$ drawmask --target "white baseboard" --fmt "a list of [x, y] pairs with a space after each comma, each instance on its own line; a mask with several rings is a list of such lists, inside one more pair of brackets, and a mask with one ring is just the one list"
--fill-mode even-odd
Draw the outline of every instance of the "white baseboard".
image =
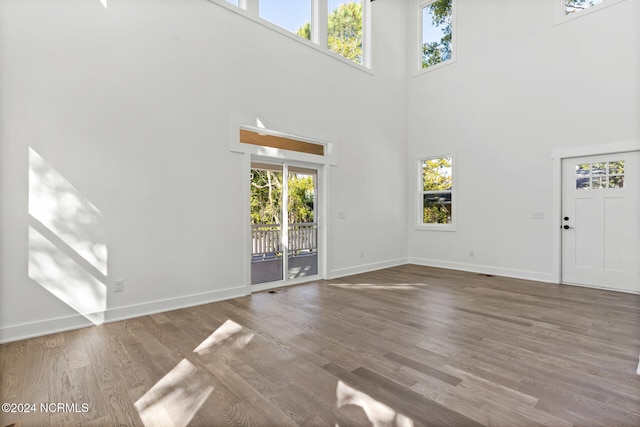
[[619, 288], [605, 287], [587, 284], [582, 284], [567, 282], [562, 281], [561, 284], [569, 286], [584, 287], [601, 290], [619, 292], [633, 294], [640, 294], [640, 290]]
[[520, 279], [531, 280], [550, 283], [555, 283], [552, 273], [543, 273], [523, 270], [509, 269], [480, 265], [453, 262], [440, 260], [426, 259], [410, 257], [408, 263], [424, 266], [442, 268], [476, 273], [485, 274], [489, 274], [497, 276], [502, 276]]
[[[163, 312], [195, 306], [245, 296], [247, 289], [243, 286], [231, 288], [169, 299], [153, 301], [144, 303], [110, 309], [104, 312], [104, 323], [123, 320]], [[4, 343], [82, 328], [95, 325], [83, 315], [77, 314], [76, 315], [19, 325], [0, 328], [0, 343]]]
[[332, 279], [358, 274], [374, 271], [397, 266], [405, 264], [408, 262], [406, 258], [401, 258], [392, 260], [368, 264], [364, 264], [352, 267], [345, 268], [332, 270], [329, 273], [328, 278]]

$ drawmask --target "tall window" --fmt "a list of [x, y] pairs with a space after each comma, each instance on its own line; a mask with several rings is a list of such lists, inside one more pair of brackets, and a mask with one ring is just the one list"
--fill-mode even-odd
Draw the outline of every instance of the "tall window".
[[454, 221], [454, 186], [453, 163], [453, 156], [449, 155], [447, 156], [427, 158], [420, 161], [421, 200], [420, 221], [421, 225], [453, 225]]
[[454, 17], [453, 12], [454, 4], [454, 0], [435, 0], [421, 5], [421, 67], [425, 69], [454, 59]]

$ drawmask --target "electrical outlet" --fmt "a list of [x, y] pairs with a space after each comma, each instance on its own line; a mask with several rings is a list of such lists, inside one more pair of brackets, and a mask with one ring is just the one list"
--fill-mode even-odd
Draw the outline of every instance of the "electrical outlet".
[[475, 251], [474, 250], [470, 250], [469, 252], [469, 256], [472, 257], [476, 256], [475, 255]]
[[360, 257], [363, 258], [364, 258], [364, 251], [361, 251], [360, 253]]
[[114, 281], [115, 289], [114, 291], [117, 292], [123, 292], [124, 290], [124, 280], [120, 279]]

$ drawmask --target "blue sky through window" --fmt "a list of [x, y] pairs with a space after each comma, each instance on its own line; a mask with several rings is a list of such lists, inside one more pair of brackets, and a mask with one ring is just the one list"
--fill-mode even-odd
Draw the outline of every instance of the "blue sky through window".
[[259, 5], [259, 16], [264, 19], [292, 32], [296, 33], [298, 29], [306, 23], [311, 21], [311, 0], [260, 0]]
[[340, 0], [329, 0], [328, 3], [328, 12], [330, 13], [336, 9], [340, 4], [348, 3], [352, 3], [350, 1]]
[[446, 26], [447, 25], [435, 26], [432, 23], [433, 16], [431, 12], [429, 6], [423, 7], [422, 28], [422, 40], [423, 44], [425, 43], [440, 42], [444, 34], [443, 31]]

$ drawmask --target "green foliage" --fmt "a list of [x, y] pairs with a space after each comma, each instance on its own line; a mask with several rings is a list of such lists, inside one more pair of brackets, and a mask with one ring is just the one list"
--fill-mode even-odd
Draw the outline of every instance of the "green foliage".
[[[361, 2], [349, 2], [340, 5], [329, 14], [328, 19], [328, 48], [346, 58], [362, 64], [363, 18], [362, 6]], [[302, 37], [311, 40], [311, 24], [308, 22], [297, 30], [297, 34]]]
[[451, 157], [429, 159], [424, 161], [423, 166], [423, 191], [434, 191], [451, 190], [452, 186], [452, 177], [451, 173], [452, 161]]
[[311, 27], [310, 22], [307, 22], [301, 27], [297, 30], [296, 34], [299, 36], [308, 40], [311, 40]]
[[609, 174], [624, 174], [624, 161], [612, 161], [614, 162], [609, 162]]
[[328, 45], [329, 49], [357, 63], [362, 63], [362, 42], [363, 38], [362, 27], [362, 5], [359, 1], [341, 4], [333, 11], [329, 14], [328, 21]]
[[423, 216], [423, 223], [428, 224], [447, 224], [451, 222], [451, 214], [445, 206], [441, 205], [429, 205], [424, 207]]
[[[452, 0], [437, 0], [426, 7], [430, 12], [432, 19], [431, 25], [435, 27], [439, 27], [444, 25], [442, 38], [438, 41], [424, 43], [422, 49], [422, 67], [426, 68], [444, 61], [451, 59], [452, 28], [451, 24], [452, 8]], [[425, 26], [427, 23], [423, 23]]]
[[282, 173], [264, 170], [256, 170], [252, 170], [251, 185], [251, 197], [250, 201], [251, 219], [251, 224], [271, 224], [280, 223], [282, 210]]
[[[282, 218], [283, 184], [282, 173], [273, 171], [252, 169], [251, 182], [251, 197], [250, 204], [252, 224], [280, 224]], [[288, 214], [290, 223], [299, 223], [314, 222], [314, 181], [312, 175], [290, 174], [287, 182], [289, 191], [288, 198]]]
[[288, 182], [289, 197], [288, 198], [288, 214], [290, 223], [299, 223], [314, 222], [314, 188], [313, 177], [308, 175], [302, 175], [290, 174]]

